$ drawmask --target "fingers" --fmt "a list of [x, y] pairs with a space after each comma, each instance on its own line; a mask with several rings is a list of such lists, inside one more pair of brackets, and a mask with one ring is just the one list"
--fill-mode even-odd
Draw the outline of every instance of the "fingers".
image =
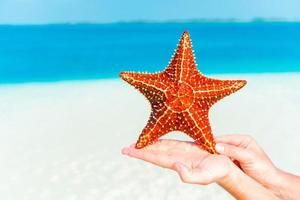
[[218, 153], [225, 155], [238, 161], [242, 163], [248, 163], [252, 162], [254, 158], [253, 157], [252, 152], [246, 149], [232, 145], [228, 144], [218, 143], [216, 145], [216, 149]]
[[180, 151], [192, 150], [197, 148], [198, 151], [199, 149], [199, 148], [194, 142], [186, 141], [182, 141], [170, 139], [160, 139], [160, 140], [152, 145], [147, 146], [147, 148], [153, 149], [157, 149], [165, 151], [172, 150], [176, 149]]
[[181, 163], [178, 162], [174, 164], [174, 169], [179, 175], [182, 181], [182, 182], [187, 183], [197, 184], [206, 185], [211, 183], [214, 182], [214, 181], [209, 173], [207, 173], [207, 171], [202, 170], [198, 168], [192, 169], [189, 168], [185, 165]]
[[146, 161], [153, 160], [156, 154], [153, 150], [135, 149], [137, 148], [131, 147], [126, 147], [122, 149], [122, 153], [125, 155], [129, 155], [128, 156], [144, 160]]
[[[147, 146], [141, 149], [144, 150], [152, 150], [162, 152], [175, 151], [175, 150], [183, 152], [191, 152], [206, 153], [205, 151], [201, 149], [198, 145], [193, 142], [189, 141], [183, 141], [168, 139], [161, 139], [159, 140], [153, 144]], [[131, 144], [133, 145], [130, 145], [130, 148], [135, 148], [135, 144]]]
[[171, 168], [174, 162], [172, 158], [173, 157], [168, 156], [167, 154], [161, 153], [157, 151], [149, 149], [137, 149], [133, 147], [128, 147], [123, 149], [122, 148], [122, 153], [125, 155], [146, 161], [164, 168]]
[[218, 143], [224, 143], [237, 146], [246, 148], [250, 144], [255, 142], [253, 138], [251, 136], [247, 135], [221, 135], [223, 136], [219, 136], [215, 137], [215, 141]]
[[134, 145], [123, 149], [122, 153], [131, 157], [140, 159], [165, 168], [172, 168], [175, 162], [189, 162], [193, 159], [197, 158], [198, 160], [204, 156], [208, 155], [208, 153], [200, 149], [200, 147], [190, 142], [185, 142], [173, 140], [162, 140], [141, 149], [136, 149]]

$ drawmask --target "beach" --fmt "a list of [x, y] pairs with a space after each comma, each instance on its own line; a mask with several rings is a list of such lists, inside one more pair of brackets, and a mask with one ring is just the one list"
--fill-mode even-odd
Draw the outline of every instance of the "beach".
[[[107, 79], [105, 80], [68, 81], [44, 83], [6, 84], [0, 86], [0, 199], [11, 200], [40, 200], [44, 199], [69, 200], [92, 200], [96, 199], [111, 200], [119, 199], [126, 200], [146, 200], [151, 199], [160, 200], [233, 199], [229, 194], [216, 184], [206, 186], [183, 184], [175, 172], [157, 167], [147, 163], [121, 155], [121, 149], [135, 142], [146, 123], [150, 114], [150, 105], [143, 96], [126, 83], [118, 79]], [[300, 130], [299, 126], [300, 118], [300, 73], [281, 73], [265, 74], [246, 74], [210, 75], [222, 79], [244, 79], [249, 82], [243, 89], [215, 104], [210, 112], [210, 120], [214, 135], [233, 134], [248, 134], [255, 138], [278, 167], [296, 174], [300, 175], [300, 164], [299, 160], [300, 150]], [[187, 136], [181, 133], [171, 133], [163, 137], [184, 140], [190, 140]]]

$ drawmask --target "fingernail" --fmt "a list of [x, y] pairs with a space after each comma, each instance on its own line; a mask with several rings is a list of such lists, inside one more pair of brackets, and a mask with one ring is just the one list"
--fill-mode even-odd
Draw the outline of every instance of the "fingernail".
[[216, 146], [215, 147], [217, 152], [219, 153], [223, 153], [224, 151], [224, 146], [220, 144], [216, 144]]

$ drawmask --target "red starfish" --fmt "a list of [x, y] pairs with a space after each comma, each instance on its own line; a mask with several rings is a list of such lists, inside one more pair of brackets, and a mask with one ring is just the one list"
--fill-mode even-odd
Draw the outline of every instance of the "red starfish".
[[167, 68], [163, 71], [159, 73], [149, 74], [145, 73], [121, 72], [120, 77], [136, 88], [150, 101], [152, 110], [150, 117], [146, 126], [143, 130], [136, 144], [136, 148], [142, 148], [153, 143], [160, 137], [172, 131], [182, 131], [194, 139], [196, 143], [200, 145], [205, 150], [211, 153], [216, 153], [215, 145], [208, 117], [209, 108], [220, 99], [233, 93], [240, 89], [246, 84], [246, 80], [219, 80], [206, 77], [199, 72], [196, 65], [194, 57], [190, 38], [188, 33], [184, 32], [176, 51]]

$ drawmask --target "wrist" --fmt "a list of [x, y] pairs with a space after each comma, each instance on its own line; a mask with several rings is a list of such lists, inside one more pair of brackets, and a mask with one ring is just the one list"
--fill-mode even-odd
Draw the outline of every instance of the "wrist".
[[281, 197], [283, 196], [282, 191], [284, 191], [285, 186], [285, 182], [283, 174], [283, 173], [284, 172], [277, 168], [274, 168], [271, 173], [272, 174], [271, 177], [273, 178], [267, 179], [267, 181], [261, 184], [265, 185], [263, 186], [265, 187], [273, 192], [276, 196]]
[[272, 191], [275, 195], [281, 199], [298, 199], [298, 198], [300, 194], [299, 188], [300, 186], [300, 177], [293, 175], [277, 168], [276, 169], [276, 173], [274, 173], [274, 175], [273, 182], [265, 186], [265, 187]]

